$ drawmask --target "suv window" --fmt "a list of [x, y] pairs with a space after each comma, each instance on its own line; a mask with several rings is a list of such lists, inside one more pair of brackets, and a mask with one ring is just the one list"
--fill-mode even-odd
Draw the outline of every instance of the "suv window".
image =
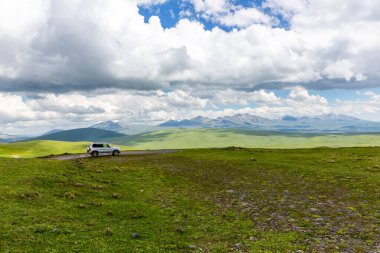
[[103, 146], [103, 144], [93, 144], [92, 146], [95, 148], [102, 148]]

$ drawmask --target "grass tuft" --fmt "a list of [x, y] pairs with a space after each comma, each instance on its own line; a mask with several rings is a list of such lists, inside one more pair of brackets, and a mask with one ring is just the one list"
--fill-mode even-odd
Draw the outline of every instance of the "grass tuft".
[[63, 196], [68, 199], [75, 199], [76, 197], [76, 195], [71, 192], [65, 192]]
[[27, 200], [31, 200], [39, 198], [41, 196], [39, 192], [35, 191], [27, 191], [29, 192], [24, 192], [19, 195], [21, 199]]
[[112, 229], [108, 227], [108, 228], [105, 229], [104, 234], [104, 235], [108, 236], [112, 236], [113, 234], [113, 233]]

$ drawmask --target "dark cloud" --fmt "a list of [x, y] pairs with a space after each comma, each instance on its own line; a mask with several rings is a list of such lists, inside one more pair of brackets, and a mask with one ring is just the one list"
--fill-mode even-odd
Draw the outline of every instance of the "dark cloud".
[[97, 93], [103, 93], [104, 90], [116, 91], [121, 89], [142, 90], [153, 90], [162, 89], [166, 87], [166, 85], [155, 81], [135, 79], [116, 80], [114, 79], [104, 79], [82, 80], [82, 82], [79, 81], [75, 83], [58, 83], [44, 82], [14, 79], [4, 78], [0, 78], [0, 91], [7, 92], [22, 92], [29, 94], [33, 93], [38, 96], [38, 93], [55, 93], [57, 94], [70, 92], [75, 91], [87, 92], [90, 91], [95, 95]]
[[348, 90], [367, 89], [379, 87], [378, 81], [380, 77], [368, 77], [367, 80], [360, 82], [354, 80], [348, 81], [344, 79], [324, 79], [312, 82], [303, 83], [289, 82], [271, 82], [258, 84], [251, 88], [241, 88], [237, 90], [252, 91], [264, 89], [273, 90], [277, 90], [290, 88], [296, 86], [301, 86], [307, 89], [312, 90], [324, 90], [337, 89]]

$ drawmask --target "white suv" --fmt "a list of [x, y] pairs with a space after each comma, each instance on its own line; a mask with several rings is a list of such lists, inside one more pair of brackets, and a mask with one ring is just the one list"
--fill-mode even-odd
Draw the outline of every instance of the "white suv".
[[115, 156], [120, 154], [120, 149], [117, 147], [112, 147], [110, 144], [106, 143], [96, 142], [98, 143], [90, 143], [90, 144], [87, 148], [87, 153], [91, 155], [92, 157], [96, 157], [100, 155], [101, 154], [106, 154]]

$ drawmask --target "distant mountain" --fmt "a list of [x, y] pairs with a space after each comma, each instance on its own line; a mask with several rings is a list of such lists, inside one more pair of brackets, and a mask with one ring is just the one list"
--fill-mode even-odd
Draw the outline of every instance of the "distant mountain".
[[29, 139], [30, 140], [48, 140], [69, 141], [107, 141], [112, 138], [123, 137], [126, 135], [119, 133], [107, 130], [94, 128], [78, 128], [80, 129], [75, 129], [62, 131], [60, 132], [43, 135], [35, 138]]
[[287, 115], [284, 116], [280, 119], [283, 121], [295, 121], [300, 120], [298, 118], [293, 116]]
[[266, 118], [254, 115], [248, 114], [236, 114], [238, 115], [230, 116], [220, 117], [216, 119], [217, 123], [216, 126], [220, 126], [222, 127], [232, 125], [236, 125], [238, 126], [243, 125], [247, 126], [259, 124], [265, 124], [270, 122], [270, 120]]
[[104, 121], [91, 126], [90, 127], [90, 128], [94, 128], [112, 131], [129, 135], [139, 134], [143, 133], [156, 131], [161, 130], [161, 127], [153, 125], [139, 125], [137, 124], [125, 125], [115, 121]]
[[362, 120], [358, 118], [342, 114], [336, 114], [330, 113], [316, 116], [297, 117], [289, 115], [286, 115], [278, 119], [271, 119], [249, 114], [239, 114], [232, 116], [219, 117], [215, 119], [204, 117], [199, 117], [177, 121], [170, 120], [159, 125], [161, 127], [176, 127], [187, 128], [191, 127], [200, 128], [222, 128], [245, 129], [265, 131], [295, 132], [312, 133], [348, 133], [371, 132], [380, 132], [380, 122], [374, 122]]
[[120, 123], [113, 121], [104, 121], [106, 122], [101, 122], [94, 125], [90, 126], [90, 128], [94, 128], [107, 130], [112, 131], [120, 131], [123, 127]]
[[61, 132], [66, 130], [60, 129], [53, 129], [43, 134], [42, 135], [42, 136], [56, 133]]
[[0, 144], [1, 142], [5, 143], [12, 142], [20, 140], [25, 139], [25, 137], [13, 135], [3, 134], [0, 133]]
[[341, 114], [327, 113], [329, 114], [324, 114], [316, 116], [307, 117], [303, 117], [299, 119], [307, 119], [322, 120], [339, 121], [364, 121], [360, 119], [352, 116]]
[[199, 127], [204, 126], [208, 124], [212, 121], [212, 119], [205, 117], [198, 116], [198, 117], [190, 119], [181, 120], [181, 121], [170, 120], [159, 125], [159, 126], [164, 127]]
[[262, 117], [248, 114], [236, 114], [238, 115], [230, 116], [220, 117], [213, 119], [207, 117], [203, 117], [199, 116], [195, 118], [178, 121], [171, 120], [163, 123], [158, 126], [165, 127], [207, 127], [209, 128], [213, 127], [220, 128], [224, 128], [240, 126], [248, 126], [258, 124], [262, 124], [270, 122], [270, 120]]

